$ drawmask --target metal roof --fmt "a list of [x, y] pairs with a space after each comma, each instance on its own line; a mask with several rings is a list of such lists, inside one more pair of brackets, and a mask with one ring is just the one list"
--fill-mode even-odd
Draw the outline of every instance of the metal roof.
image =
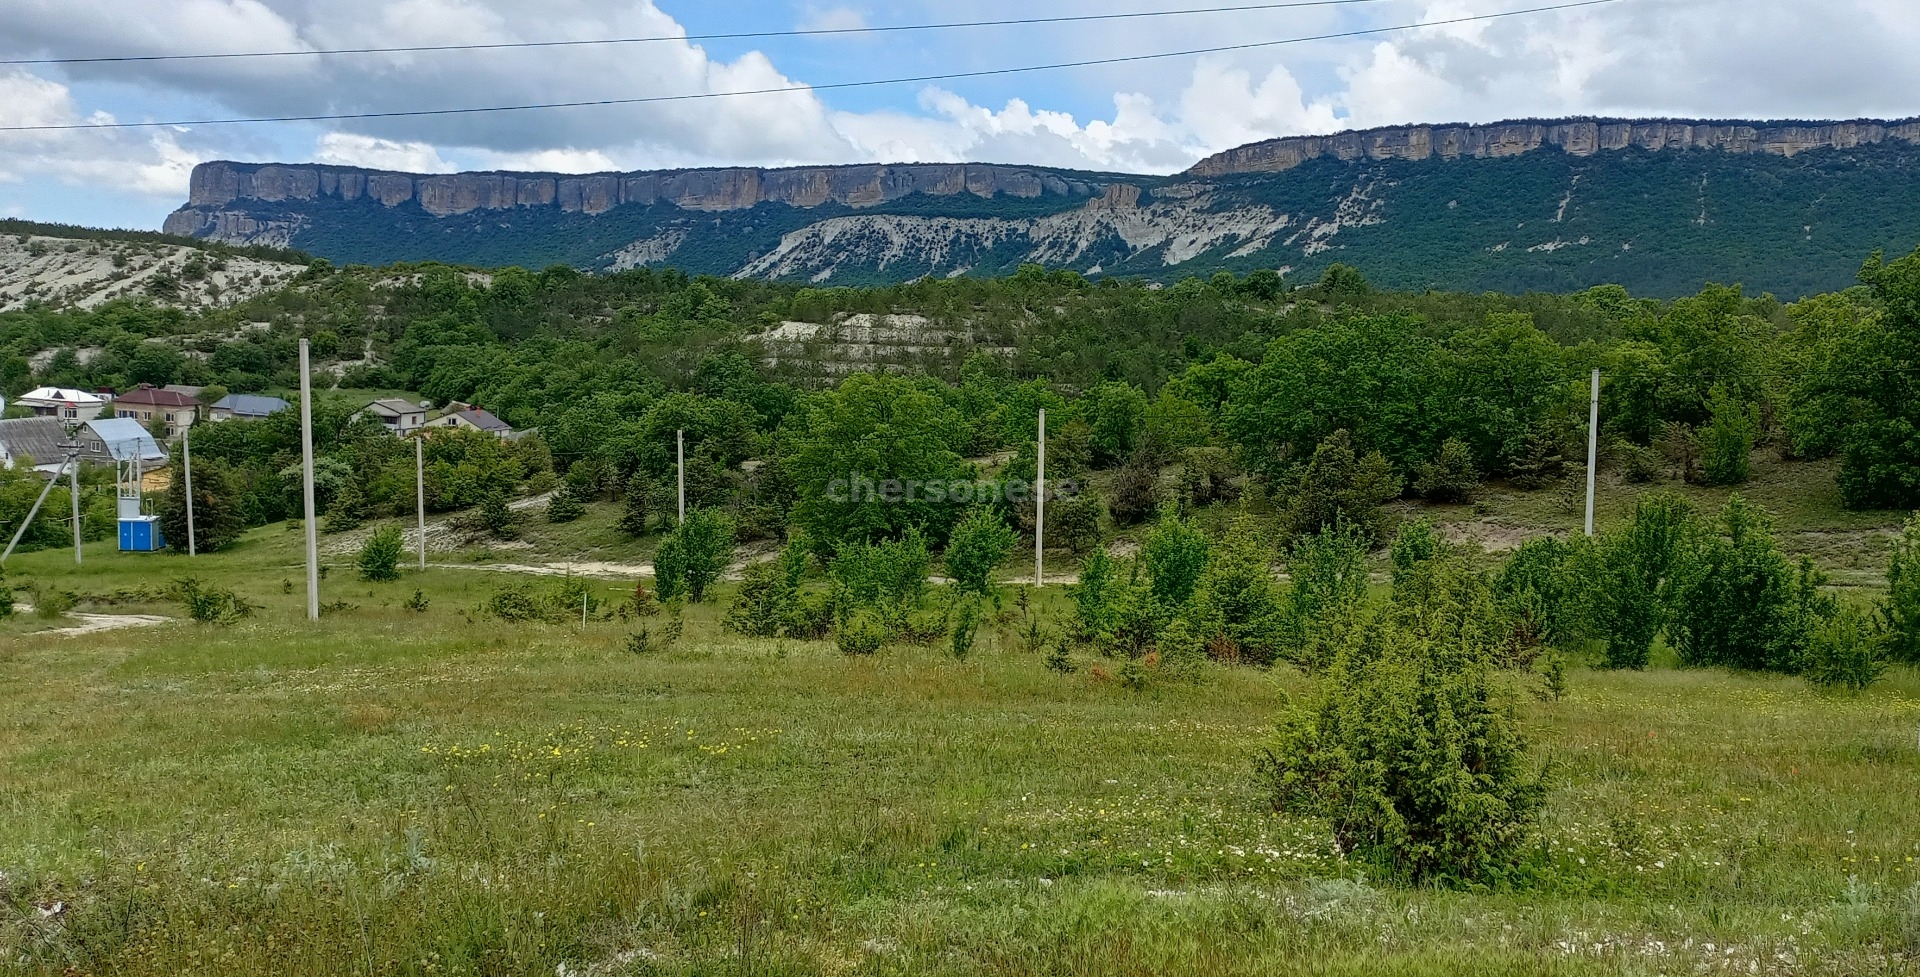
[[68, 439], [60, 418], [50, 417], [30, 417], [0, 420], [0, 446], [8, 458], [17, 462], [23, 455], [31, 458], [36, 465], [57, 464], [64, 461], [65, 453], [59, 446]]
[[168, 457], [166, 452], [139, 422], [131, 418], [117, 417], [87, 421], [83, 428], [81, 438], [83, 445], [89, 437], [102, 443], [106, 452], [115, 462], [138, 458], [143, 461], [164, 461]]
[[235, 415], [247, 417], [263, 417], [290, 408], [290, 404], [281, 398], [261, 395], [230, 394], [212, 405], [212, 409], [230, 411]]

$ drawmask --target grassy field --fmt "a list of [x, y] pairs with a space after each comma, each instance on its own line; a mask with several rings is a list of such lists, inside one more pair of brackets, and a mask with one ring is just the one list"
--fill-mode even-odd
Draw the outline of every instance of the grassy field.
[[[8, 578], [102, 596], [86, 609], [181, 616], [157, 591], [186, 574], [236, 587], [261, 609], [232, 627], [189, 623], [58, 638], [33, 614], [0, 625], [0, 969], [25, 973], [392, 974], [858, 973], [939, 974], [1920, 973], [1920, 676], [1904, 670], [1857, 698], [1817, 694], [1799, 680], [1660, 668], [1639, 675], [1576, 671], [1567, 700], [1527, 703], [1525, 720], [1554, 780], [1534, 876], [1498, 891], [1408, 890], [1372, 883], [1334, 854], [1322, 826], [1270, 813], [1251, 768], [1285, 699], [1311, 683], [1293, 671], [1214, 668], [1200, 680], [1123, 688], [1097, 660], [1052, 673], [1003, 626], [968, 661], [910, 645], [851, 660], [826, 644], [736, 639], [718, 629], [719, 604], [691, 608], [676, 646], [639, 655], [627, 649], [636, 621], [508, 625], [473, 610], [513, 575], [446, 567], [371, 586], [337, 558], [324, 586], [331, 609], [316, 626], [303, 621], [297, 533], [270, 526], [219, 557], [124, 556], [93, 546], [82, 573], [59, 550], [15, 557]], [[1055, 587], [1037, 605], [1056, 615], [1065, 596]]]

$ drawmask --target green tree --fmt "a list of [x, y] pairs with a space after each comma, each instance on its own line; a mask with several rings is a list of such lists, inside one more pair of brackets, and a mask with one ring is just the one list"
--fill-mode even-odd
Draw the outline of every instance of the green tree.
[[1664, 492], [1641, 496], [1629, 525], [1604, 534], [1595, 550], [1596, 567], [1588, 578], [1594, 622], [1606, 631], [1607, 643], [1604, 664], [1610, 668], [1644, 669], [1647, 665], [1654, 641], [1670, 622], [1678, 593], [1688, 578], [1693, 540], [1699, 529], [1692, 507], [1681, 498]]
[[1276, 655], [1282, 609], [1279, 588], [1273, 572], [1273, 555], [1270, 543], [1253, 519], [1242, 515], [1219, 544], [1213, 547], [1195, 592], [1193, 618], [1199, 638], [1224, 640], [1236, 660], [1262, 664], [1270, 663]]
[[1340, 524], [1356, 527], [1374, 543], [1384, 539], [1388, 520], [1379, 505], [1401, 494], [1401, 481], [1385, 458], [1378, 453], [1358, 456], [1346, 431], [1336, 431], [1317, 447], [1311, 460], [1297, 478], [1285, 500], [1281, 516], [1282, 531], [1288, 539], [1319, 532], [1324, 527]]
[[571, 485], [564, 485], [553, 493], [548, 502], [546, 517], [549, 523], [567, 523], [578, 519], [585, 514], [586, 507]]
[[656, 487], [648, 477], [636, 471], [626, 481], [622, 498], [623, 510], [617, 527], [624, 533], [635, 538], [643, 537], [648, 532], [654, 512]]
[[992, 579], [993, 572], [1007, 560], [1018, 537], [995, 512], [986, 507], [976, 507], [954, 527], [944, 554], [944, 563], [957, 591], [985, 596], [994, 596], [998, 591]]
[[1208, 565], [1210, 544], [1206, 536], [1191, 520], [1181, 518], [1175, 506], [1169, 505], [1162, 509], [1159, 521], [1147, 534], [1141, 546], [1140, 561], [1148, 576], [1153, 597], [1165, 607], [1171, 609], [1183, 607], [1192, 597]]
[[1745, 483], [1750, 476], [1752, 451], [1759, 435], [1758, 408], [1738, 400], [1724, 387], [1715, 387], [1709, 405], [1711, 420], [1700, 430], [1701, 450], [1701, 463], [1706, 483], [1712, 485], [1733, 485]]
[[820, 553], [832, 553], [842, 541], [862, 542], [901, 536], [911, 528], [942, 540], [959, 513], [959, 506], [943, 488], [970, 474], [955, 447], [966, 440], [967, 425], [927, 384], [893, 376], [859, 374], [847, 378], [837, 390], [817, 396], [808, 410], [804, 430], [794, 437], [790, 466], [799, 496], [791, 517]]
[[724, 516], [710, 509], [693, 509], [688, 512], [686, 521], [678, 525], [662, 539], [653, 560], [659, 595], [665, 600], [684, 595], [695, 603], [703, 602], [709, 588], [723, 574], [733, 558], [734, 542], [732, 527]]
[[[230, 466], [220, 460], [196, 456], [193, 467], [194, 528], [193, 541], [196, 552], [214, 552], [230, 547], [246, 529], [246, 507]], [[162, 533], [170, 548], [184, 552], [188, 549], [187, 512], [185, 478], [177, 478], [159, 500], [157, 509]]]
[[1457, 503], [1470, 502], [1479, 486], [1480, 474], [1474, 464], [1471, 452], [1466, 443], [1456, 438], [1449, 438], [1442, 445], [1435, 458], [1416, 467], [1413, 488], [1421, 495], [1431, 501], [1443, 503]]
[[1719, 666], [1748, 670], [1796, 673], [1802, 670], [1811, 638], [1838, 610], [1833, 598], [1821, 590], [1825, 579], [1805, 560], [1797, 569], [1779, 549], [1766, 516], [1737, 495], [1730, 496], [1713, 532], [1697, 539], [1691, 567], [1677, 590], [1671, 632], [1682, 663], [1691, 666]]
[[397, 524], [387, 524], [375, 531], [362, 546], [357, 559], [361, 579], [370, 582], [387, 582], [399, 579], [398, 563], [404, 547], [404, 534]]
[[1101, 519], [1106, 506], [1099, 495], [1091, 491], [1083, 491], [1073, 495], [1058, 497], [1048, 503], [1048, 531], [1053, 539], [1065, 544], [1075, 556], [1100, 545], [1102, 538]]

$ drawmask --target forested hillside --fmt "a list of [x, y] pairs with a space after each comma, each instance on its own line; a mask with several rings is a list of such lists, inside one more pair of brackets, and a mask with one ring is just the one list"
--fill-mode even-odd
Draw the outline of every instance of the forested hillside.
[[[9, 395], [43, 383], [87, 388], [182, 383], [235, 392], [284, 392], [293, 386], [297, 338], [311, 339], [323, 384], [346, 389], [319, 410], [323, 506], [348, 523], [410, 507], [411, 451], [350, 414], [378, 391], [481, 405], [537, 439], [469, 448], [454, 442], [429, 504], [448, 511], [563, 477], [584, 498], [656, 497], [670, 477], [672, 431], [686, 430], [692, 505], [729, 511], [746, 536], [823, 531], [833, 520], [810, 501], [834, 477], [957, 479], [987, 474], [963, 459], [1031, 450], [1038, 408], [1052, 409], [1056, 476], [1100, 475], [1106, 512], [1123, 524], [1149, 518], [1161, 501], [1261, 493], [1283, 503], [1320, 451], [1350, 452], [1356, 464], [1377, 466], [1365, 506], [1401, 496], [1469, 497], [1483, 478], [1533, 490], [1576, 479], [1584, 455], [1587, 373], [1600, 367], [1606, 466], [1630, 479], [1732, 484], [1746, 480], [1756, 448], [1786, 458], [1838, 457], [1839, 492], [1849, 507], [1910, 508], [1920, 504], [1914, 373], [1920, 366], [1920, 256], [1864, 269], [1862, 286], [1789, 305], [1720, 285], [1667, 303], [1608, 286], [1564, 296], [1385, 292], [1343, 265], [1312, 286], [1289, 289], [1272, 271], [1188, 279], [1166, 288], [1028, 267], [1008, 279], [924, 281], [882, 288], [823, 289], [642, 270], [595, 276], [560, 268], [474, 272], [439, 266], [335, 269], [316, 263], [293, 284], [229, 308], [192, 311], [121, 301], [90, 310], [38, 308], [0, 315], [0, 381]], [[203, 428], [196, 456], [231, 468], [237, 516], [255, 525], [294, 516], [292, 417]], [[911, 525], [941, 540], [965, 507], [947, 502], [916, 510]], [[913, 449], [875, 455], [862, 445], [881, 427], [917, 437]]]

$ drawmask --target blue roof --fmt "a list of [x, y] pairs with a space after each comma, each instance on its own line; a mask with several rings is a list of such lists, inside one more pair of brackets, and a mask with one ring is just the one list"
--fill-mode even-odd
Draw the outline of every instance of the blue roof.
[[126, 461], [137, 457], [144, 461], [164, 461], [168, 457], [166, 452], [146, 429], [136, 419], [123, 417], [89, 420], [85, 425], [93, 437], [102, 442], [109, 455], [118, 461]]
[[230, 394], [212, 405], [212, 409], [222, 409], [231, 411], [234, 415], [253, 417], [263, 417], [288, 408], [290, 404], [281, 398], [261, 395]]

